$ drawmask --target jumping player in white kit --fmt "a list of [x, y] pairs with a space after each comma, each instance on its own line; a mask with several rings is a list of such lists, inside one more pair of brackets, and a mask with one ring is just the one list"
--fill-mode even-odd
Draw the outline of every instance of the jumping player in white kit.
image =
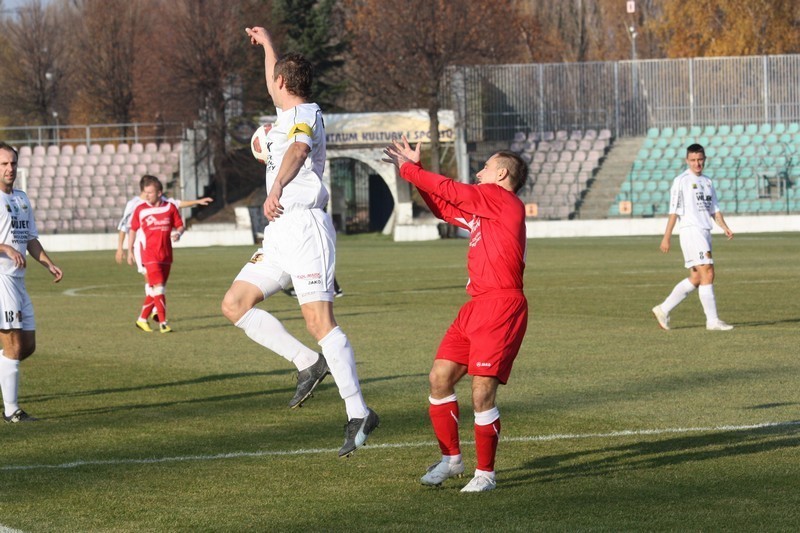
[[[267, 89], [277, 109], [277, 119], [267, 135], [266, 188], [268, 194], [262, 209], [267, 220], [262, 246], [242, 269], [225, 295], [222, 304], [222, 313], [253, 340], [293, 363], [298, 370], [297, 392], [288, 404], [290, 408], [300, 407], [329, 372], [332, 376], [345, 403], [348, 421], [345, 427], [345, 441], [338, 453], [340, 457], [350, 456], [379, 424], [378, 414], [367, 407], [360, 388], [353, 351], [346, 335], [337, 324], [333, 312], [335, 255], [335, 231], [330, 217], [324, 210], [328, 202], [328, 193], [322, 181], [326, 153], [324, 125], [320, 108], [309, 101], [312, 76], [311, 65], [300, 54], [289, 54], [277, 59], [269, 33], [263, 27], [246, 28], [252, 44], [262, 46], [265, 54], [265, 74]], [[294, 286], [307, 328], [321, 348], [322, 354], [310, 349], [289, 333], [273, 315], [255, 305], [290, 285]]]
[[666, 300], [652, 309], [654, 315], [660, 327], [665, 330], [669, 330], [670, 312], [692, 292], [697, 288], [706, 319], [706, 328], [710, 330], [727, 331], [734, 327], [719, 319], [713, 287], [715, 274], [711, 243], [711, 231], [714, 221], [722, 229], [729, 240], [733, 238], [733, 233], [727, 225], [719, 208], [716, 193], [712, 182], [703, 172], [706, 161], [704, 148], [698, 144], [692, 144], [687, 149], [687, 159], [688, 169], [674, 179], [671, 191], [668, 222], [660, 247], [661, 251], [665, 253], [669, 252], [671, 235], [676, 224], [680, 220], [680, 242], [689, 276], [677, 284]]

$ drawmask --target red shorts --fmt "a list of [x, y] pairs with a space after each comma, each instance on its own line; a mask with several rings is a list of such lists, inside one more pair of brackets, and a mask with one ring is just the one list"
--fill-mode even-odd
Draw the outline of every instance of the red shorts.
[[152, 286], [157, 285], [165, 285], [170, 274], [171, 264], [165, 263], [146, 263], [144, 266], [146, 270], [148, 284]]
[[436, 359], [443, 359], [467, 366], [469, 375], [495, 377], [504, 385], [508, 380], [514, 360], [518, 353], [527, 328], [528, 306], [525, 296], [519, 291], [495, 291], [489, 295], [474, 298], [462, 306], [456, 318], [447, 330], [436, 354]]

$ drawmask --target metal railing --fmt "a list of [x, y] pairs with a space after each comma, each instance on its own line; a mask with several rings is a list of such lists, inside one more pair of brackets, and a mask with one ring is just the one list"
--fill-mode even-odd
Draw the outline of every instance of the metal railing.
[[450, 90], [443, 100], [443, 107], [456, 109], [456, 123], [463, 124], [467, 142], [511, 140], [515, 132], [600, 129], [610, 129], [615, 137], [643, 135], [652, 127], [791, 122], [800, 122], [800, 55], [676, 59], [607, 62], [453, 67], [448, 70], [445, 86]]
[[86, 144], [85, 145], [109, 143], [142, 143], [153, 142], [157, 144], [164, 142], [169, 142], [173, 143], [182, 140], [184, 133], [184, 124], [177, 122], [136, 122], [138, 123], [116, 124], [65, 125], [42, 125], [7, 127], [0, 128], [0, 139], [13, 146], [34, 145]]

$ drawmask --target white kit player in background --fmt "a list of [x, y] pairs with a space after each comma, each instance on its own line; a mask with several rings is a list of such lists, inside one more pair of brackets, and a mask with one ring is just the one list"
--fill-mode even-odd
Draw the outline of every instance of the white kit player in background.
[[[143, 185], [144, 181], [149, 177], [155, 176], [144, 175], [139, 179], [140, 194], [128, 201], [124, 209], [123, 214], [117, 226], [118, 234], [118, 245], [115, 257], [117, 264], [122, 264], [126, 261], [125, 252], [125, 241], [130, 229], [131, 217], [138, 206], [145, 203]], [[155, 297], [153, 290], [148, 282], [146, 270], [142, 263], [140, 246], [142, 235], [141, 230], [136, 232], [136, 240], [133, 247], [135, 260], [137, 267], [137, 271], [145, 277], [145, 296]], [[213, 198], [205, 197], [194, 200], [179, 200], [162, 196], [162, 200], [173, 204], [179, 209], [197, 206], [206, 206], [213, 202]], [[153, 313], [150, 318], [159, 323], [159, 318], [154, 309]]]
[[670, 312], [697, 288], [706, 319], [706, 329], [711, 330], [726, 331], [734, 328], [718, 318], [713, 285], [715, 274], [711, 243], [711, 230], [715, 221], [729, 240], [733, 238], [733, 233], [727, 225], [719, 208], [716, 193], [712, 182], [703, 172], [706, 161], [704, 148], [698, 144], [692, 144], [687, 149], [687, 159], [688, 169], [674, 179], [671, 190], [668, 223], [660, 246], [661, 252], [669, 253], [671, 236], [676, 223], [680, 221], [680, 243], [689, 276], [677, 284], [666, 300], [652, 309], [654, 315], [660, 327], [665, 330], [669, 330]]
[[[301, 406], [328, 373], [332, 374], [345, 405], [348, 421], [345, 425], [345, 441], [338, 453], [340, 457], [347, 457], [366, 442], [368, 435], [379, 425], [378, 415], [368, 407], [362, 395], [355, 364], [354, 352], [347, 337], [335, 320], [333, 309], [336, 234], [330, 217], [324, 210], [328, 202], [328, 193], [322, 180], [326, 154], [324, 125], [320, 108], [309, 101], [311, 96], [312, 67], [300, 54], [289, 54], [277, 59], [269, 33], [263, 27], [246, 28], [251, 44], [263, 46], [265, 57], [265, 74], [267, 89], [277, 109], [277, 119], [269, 131], [257, 129], [253, 152], [266, 166], [266, 200], [262, 209], [267, 220], [262, 246], [242, 269], [225, 295], [222, 304], [222, 314], [256, 342], [290, 361], [298, 370], [297, 390], [288, 406], [292, 408]], [[289, 333], [276, 317], [255, 305], [288, 287], [289, 282], [293, 284], [307, 328], [321, 348], [322, 354], [310, 349]]]
[[39, 241], [32, 206], [25, 192], [13, 188], [17, 175], [18, 152], [7, 144], [0, 142], [0, 342], [2, 346], [0, 353], [0, 389], [4, 406], [3, 419], [8, 423], [30, 422], [36, 420], [18, 406], [19, 372], [20, 362], [34, 353], [36, 346], [34, 313], [32, 304], [25, 285], [26, 253], [43, 265], [54, 276], [54, 282], [59, 282], [63, 276], [62, 272], [47, 255]]

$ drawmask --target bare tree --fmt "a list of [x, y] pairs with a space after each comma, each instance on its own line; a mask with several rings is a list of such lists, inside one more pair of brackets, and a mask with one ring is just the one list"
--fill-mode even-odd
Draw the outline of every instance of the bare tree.
[[146, 0], [73, 0], [75, 7], [72, 13], [72, 22], [75, 50], [82, 51], [80, 60], [76, 65], [76, 84], [89, 119], [125, 124], [133, 121], [137, 97], [135, 89], [137, 79], [147, 66], [149, 55], [144, 52], [150, 25]]
[[4, 114], [19, 122], [47, 125], [56, 123], [59, 116], [65, 120], [69, 106], [69, 92], [65, 90], [68, 75], [71, 69], [65, 41], [65, 26], [59, 6], [50, 4], [44, 7], [41, 0], [32, 0], [28, 5], [19, 9], [16, 17], [9, 17], [0, 22], [3, 58], [0, 67], [4, 81], [0, 88], [1, 101]]
[[421, 107], [427, 109], [430, 118], [431, 150], [431, 168], [438, 173], [440, 152], [438, 115], [445, 71], [449, 65], [468, 64], [503, 63], [514, 57], [520, 43], [510, 28], [516, 11], [511, 4], [503, 2], [496, 3], [479, 0], [412, 0], [392, 4], [388, 16], [385, 2], [378, 0], [342, 0], [348, 18], [347, 27], [352, 37], [351, 58], [346, 68], [353, 81], [350, 85], [369, 101], [386, 108]]
[[153, 52], [160, 54], [161, 76], [160, 92], [165, 101], [174, 103], [176, 108], [192, 108], [200, 111], [199, 115], [208, 132], [209, 149], [215, 171], [214, 179], [223, 205], [228, 203], [226, 168], [229, 155], [227, 145], [230, 104], [241, 100], [242, 75], [249, 58], [253, 56], [244, 28], [255, 23], [246, 19], [246, 3], [224, 0], [174, 0], [159, 2], [160, 14], [157, 47]]

